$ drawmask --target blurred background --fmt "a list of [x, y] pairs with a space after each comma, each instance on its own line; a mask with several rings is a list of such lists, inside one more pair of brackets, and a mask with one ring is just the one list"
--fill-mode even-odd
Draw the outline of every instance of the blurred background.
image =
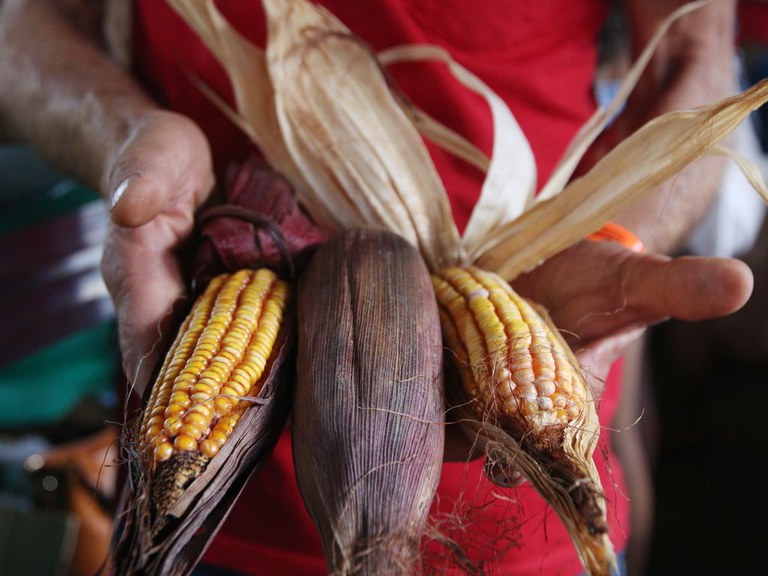
[[[623, 461], [632, 510], [632, 535], [627, 553], [628, 572], [631, 576], [718, 575], [726, 574], [759, 575], [766, 572], [762, 558], [767, 531], [761, 519], [768, 510], [768, 503], [758, 496], [764, 483], [760, 472], [768, 467], [768, 452], [764, 448], [768, 435], [768, 419], [763, 411], [768, 401], [768, 225], [765, 221], [765, 206], [732, 164], [727, 168], [719, 198], [680, 254], [736, 257], [748, 262], [755, 276], [754, 292], [746, 308], [727, 318], [707, 322], [689, 323], [672, 320], [650, 330], [626, 358], [622, 406], [613, 425], [612, 440]], [[739, 76], [736, 80], [742, 90], [768, 76], [768, 2], [761, 0], [740, 0], [738, 32]], [[615, 2], [616, 8], [606, 24], [602, 40], [602, 67], [596, 86], [598, 99], [608, 98], [628, 61], [620, 2]], [[762, 108], [743, 124], [730, 144], [759, 167], [766, 176], [768, 142], [768, 111]]]
[[99, 266], [108, 217], [98, 195], [49, 168], [25, 147], [0, 146], [0, 314], [3, 320], [0, 336], [0, 575], [93, 575], [103, 559], [110, 533], [115, 484], [116, 396], [120, 375], [113, 308], [100, 274]]
[[[93, 575], [107, 547], [115, 498], [119, 392], [123, 388], [113, 310], [98, 269], [108, 214], [95, 193], [47, 166], [28, 149], [0, 142], [0, 395], [0, 576], [33, 575]], [[630, 575], [662, 576], [686, 574], [765, 574], [761, 553], [767, 531], [763, 526], [768, 504], [762, 497], [762, 470], [768, 468], [768, 329], [768, 226], [764, 221], [764, 208], [736, 170], [729, 169], [718, 202], [686, 248], [686, 253], [741, 257], [751, 265], [756, 279], [754, 295], [745, 309], [727, 319], [693, 324], [671, 321], [651, 330], [626, 359], [624, 405], [611, 427], [613, 439], [624, 462], [633, 512], [632, 540], [627, 555]], [[740, 2], [739, 52], [742, 88], [768, 76], [768, 3], [755, 0]], [[606, 28], [602, 45], [602, 68], [596, 86], [597, 99], [609, 98], [627, 61], [619, 2]], [[737, 149], [763, 167], [768, 146], [768, 110], [760, 110], [737, 136]]]

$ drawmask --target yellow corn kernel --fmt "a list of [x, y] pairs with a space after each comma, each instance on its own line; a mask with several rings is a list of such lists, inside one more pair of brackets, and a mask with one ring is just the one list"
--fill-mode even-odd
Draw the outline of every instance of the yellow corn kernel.
[[157, 462], [168, 460], [171, 457], [174, 451], [173, 445], [168, 440], [164, 440], [155, 446], [154, 453], [154, 457]]
[[184, 434], [180, 434], [175, 437], [173, 444], [174, 448], [179, 451], [190, 451], [198, 449], [198, 444], [196, 440], [190, 436]]
[[220, 449], [220, 445], [211, 441], [207, 439], [200, 443], [199, 447], [201, 452], [208, 458], [212, 458], [218, 453]]
[[260, 389], [258, 385], [276, 342], [288, 298], [288, 286], [267, 268], [255, 271], [245, 270], [215, 278], [196, 302], [184, 323], [162, 366], [151, 392], [140, 430], [140, 444], [151, 450], [156, 463], [168, 459], [177, 451], [201, 451], [210, 458], [221, 448], [241, 415], [251, 404], [246, 401], [241, 403], [240, 397], [257, 395]]
[[183, 425], [183, 421], [180, 416], [176, 415], [168, 418], [164, 421], [164, 432], [166, 436], [170, 438], [176, 435], [180, 430]]
[[466, 393], [481, 402], [479, 409], [485, 414], [490, 410], [502, 414], [521, 414], [535, 427], [572, 422], [580, 414], [587, 395], [584, 380], [575, 376], [576, 370], [562, 341], [529, 303], [515, 293], [505, 281], [496, 275], [475, 267], [445, 269], [432, 276], [439, 307], [445, 341], [452, 352]]

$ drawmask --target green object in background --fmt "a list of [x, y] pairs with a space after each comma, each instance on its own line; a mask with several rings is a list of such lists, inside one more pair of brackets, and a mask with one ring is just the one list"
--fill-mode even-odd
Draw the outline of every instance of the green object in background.
[[74, 209], [89, 203], [100, 200], [98, 194], [92, 190], [73, 180], [66, 179], [59, 182], [50, 188], [25, 195], [8, 203], [0, 202], [0, 235], [9, 233], [50, 218], [68, 213]]
[[50, 218], [64, 214], [80, 206], [99, 199], [98, 194], [93, 190], [55, 170], [42, 160], [31, 148], [21, 145], [0, 145], [0, 235], [15, 231]]
[[[0, 430], [21, 429], [50, 425], [63, 417], [86, 396], [93, 396], [107, 400], [114, 399], [118, 362], [118, 349], [114, 319], [71, 334], [50, 346], [14, 362], [0, 367]], [[69, 214], [81, 207], [100, 200], [98, 194], [88, 187], [55, 171], [38, 157], [31, 149], [23, 146], [0, 146], [0, 235], [6, 235]]]
[[40, 351], [8, 365], [0, 369], [0, 422], [3, 428], [27, 427], [50, 423], [62, 417], [85, 395], [114, 395], [118, 358], [115, 322], [109, 321], [88, 329], [80, 331]]

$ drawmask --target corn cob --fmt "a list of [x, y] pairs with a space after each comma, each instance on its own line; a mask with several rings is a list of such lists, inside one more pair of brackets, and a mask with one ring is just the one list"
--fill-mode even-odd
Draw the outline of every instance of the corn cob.
[[[204, 468], [206, 463], [218, 453], [230, 437], [238, 421], [259, 392], [261, 379], [276, 342], [288, 296], [288, 286], [269, 269], [243, 270], [214, 278], [189, 313], [164, 361], [151, 392], [139, 432], [139, 447], [153, 463], [159, 477], [164, 478], [171, 469], [172, 482], [160, 481], [163, 490], [171, 489], [171, 494], [163, 494], [164, 509], [178, 497], [186, 484]], [[178, 466], [180, 459], [185, 465]]]
[[609, 574], [615, 564], [615, 557], [608, 537], [605, 506], [600, 480], [592, 459], [598, 436], [598, 423], [593, 399], [575, 358], [544, 312], [522, 298], [500, 277], [476, 267], [462, 268], [450, 267], [433, 274], [432, 279], [437, 297], [444, 337], [463, 389], [451, 403], [455, 406], [471, 405], [469, 417], [461, 420], [478, 422], [469, 431], [483, 443], [490, 460], [499, 468], [517, 467], [560, 515], [571, 534], [587, 571], [591, 574]]
[[222, 203], [212, 205], [197, 215], [198, 231], [189, 263], [190, 285], [204, 288], [180, 327], [163, 360], [156, 367], [156, 381], [144, 392], [143, 407], [131, 424], [124, 427], [129, 479], [126, 483], [105, 573], [144, 576], [185, 576], [191, 572], [249, 480], [267, 460], [285, 427], [292, 401], [295, 366], [295, 305], [290, 285], [282, 279], [296, 275], [323, 236], [297, 205], [294, 191], [280, 175], [263, 166], [263, 160], [254, 158], [229, 171], [230, 180], [223, 185]]
[[419, 574], [420, 542], [441, 470], [444, 432], [444, 399], [442, 391], [442, 348], [438, 316], [428, 272], [419, 254], [399, 236], [381, 231], [363, 230], [346, 233], [318, 250], [299, 285], [299, 338], [298, 377], [292, 422], [297, 479], [309, 511], [320, 533], [330, 574]]

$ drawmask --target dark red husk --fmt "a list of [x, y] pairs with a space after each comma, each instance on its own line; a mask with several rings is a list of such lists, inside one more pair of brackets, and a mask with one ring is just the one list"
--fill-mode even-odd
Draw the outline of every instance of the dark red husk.
[[204, 288], [216, 274], [248, 268], [269, 267], [283, 278], [290, 279], [303, 268], [307, 258], [314, 248], [322, 242], [322, 234], [298, 205], [294, 191], [286, 180], [257, 159], [251, 159], [243, 165], [230, 171], [224, 202], [202, 209], [199, 217], [200, 227], [198, 245], [193, 266], [194, 283]]

